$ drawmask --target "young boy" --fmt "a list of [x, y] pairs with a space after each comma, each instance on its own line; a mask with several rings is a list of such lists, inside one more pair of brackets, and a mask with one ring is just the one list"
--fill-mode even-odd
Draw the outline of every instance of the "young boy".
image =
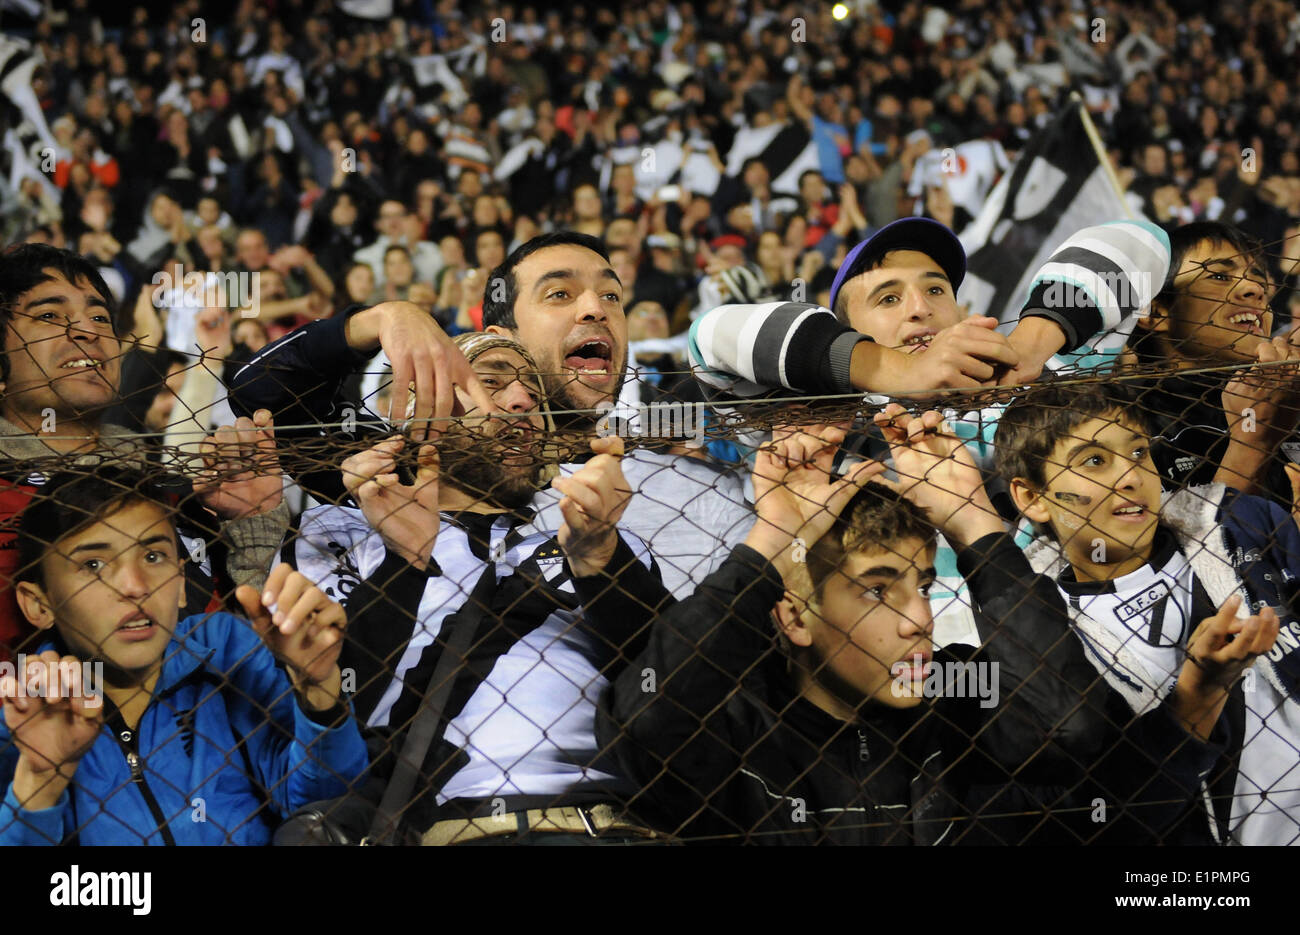
[[[745, 541], [693, 596], [667, 610], [652, 625], [648, 647], [613, 685], [603, 702], [599, 733], [626, 774], [646, 785], [638, 807], [655, 810], [688, 840], [777, 844], [1076, 843], [1099, 834], [1087, 807], [1105, 778], [1117, 819], [1140, 792], [1147, 803], [1137, 815], [1152, 830], [1171, 826], [1212, 751], [1161, 713], [1130, 728], [1129, 738], [1166, 761], [1167, 775], [1150, 784], [1131, 781], [1121, 769], [1087, 777], [1079, 764], [1091, 764], [1118, 744], [1120, 702], [1088, 665], [1050, 579], [1035, 575], [992, 509], [970, 455], [935, 412], [888, 428], [901, 493], [864, 481], [883, 470], [878, 462], [863, 462], [842, 480], [830, 474], [842, 429], [790, 432], [759, 452], [754, 474], [758, 520]], [[928, 590], [934, 576], [936, 528], [954, 545], [973, 598], [983, 647], [934, 647]], [[788, 652], [769, 655], [773, 618]]]
[[[1141, 406], [1154, 414], [1159, 443], [1153, 446], [1155, 464], [1171, 488], [1219, 481], [1241, 492], [1267, 497], [1291, 506], [1293, 492], [1284, 470], [1288, 444], [1300, 416], [1300, 368], [1281, 365], [1285, 361], [1300, 362], [1300, 349], [1283, 337], [1272, 337], [1273, 315], [1268, 305], [1276, 287], [1270, 281], [1264, 246], [1230, 224], [1205, 221], [1178, 227], [1170, 236], [1171, 261], [1167, 278], [1152, 304], [1150, 315], [1138, 321], [1130, 342], [1140, 363], [1165, 367], [1179, 372], [1142, 381]], [[1235, 368], [1250, 364], [1260, 364], [1245, 373]]]
[[[1123, 221], [1083, 228], [1064, 241], [1033, 276], [1018, 324], [1008, 337], [993, 330], [995, 319], [968, 317], [956, 298], [966, 273], [966, 257], [958, 237], [940, 223], [925, 218], [905, 218], [885, 226], [852, 250], [836, 274], [828, 309], [800, 302], [721, 306], [698, 319], [690, 331], [690, 357], [704, 396], [717, 405], [785, 394], [851, 394], [857, 391], [915, 397], [945, 388], [974, 388], [1035, 380], [1046, 364], [1053, 369], [1085, 366], [1081, 348], [1115, 343], [1148, 304], [1165, 280], [1169, 256], [1168, 237], [1147, 222]], [[949, 548], [940, 547], [935, 595], [940, 643], [975, 639], [974, 625]], [[956, 433], [966, 439], [980, 467], [993, 471], [992, 440], [1001, 406], [970, 407], [958, 399], [947, 416]], [[845, 447], [853, 455], [884, 457], [885, 445], [869, 425]], [[747, 434], [740, 439], [753, 447], [762, 441], [762, 434]], [[737, 412], [752, 417], [754, 408], [742, 405]]]
[[[310, 802], [342, 795], [367, 768], [367, 752], [342, 691], [337, 658], [342, 644], [343, 610], [287, 565], [276, 567], [262, 592], [243, 585], [236, 593], [249, 621], [222, 612], [177, 620], [185, 583], [173, 509], [144, 476], [125, 467], [104, 467], [53, 478], [23, 513], [18, 539], [17, 601], [27, 621], [50, 635], [37, 658], [28, 657], [0, 677], [4, 722], [0, 727], [0, 844], [267, 844], [275, 820]], [[102, 684], [88, 693], [80, 677], [83, 662], [102, 673]]]
[[1229, 748], [1211, 785], [1217, 839], [1246, 844], [1300, 843], [1300, 711], [1296, 692], [1300, 670], [1300, 628], [1293, 609], [1300, 576], [1300, 533], [1289, 514], [1266, 501], [1216, 485], [1185, 488], [1165, 498], [1152, 456], [1149, 427], [1131, 392], [1119, 387], [1049, 385], [1009, 405], [997, 435], [998, 463], [1020, 511], [1045, 532], [1027, 551], [1034, 569], [1053, 575], [1093, 663], [1137, 714], [1167, 703], [1205, 737], [1214, 726], [1213, 709], [1188, 714], [1184, 682], [1175, 678], [1187, 669], [1193, 622], [1208, 617], [1230, 621], [1231, 646], [1249, 642], [1252, 654], [1266, 654], [1242, 685], [1195, 667], [1189, 675], [1226, 698], [1226, 712], [1219, 730]]

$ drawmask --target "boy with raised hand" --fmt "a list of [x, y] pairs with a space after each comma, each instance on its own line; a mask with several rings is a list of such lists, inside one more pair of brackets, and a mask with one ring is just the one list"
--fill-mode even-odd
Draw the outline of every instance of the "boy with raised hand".
[[1167, 278], [1152, 304], [1150, 315], [1140, 320], [1129, 342], [1140, 363], [1172, 371], [1143, 381], [1140, 405], [1152, 412], [1159, 441], [1153, 448], [1155, 461], [1168, 486], [1178, 487], [1217, 482], [1291, 506], [1294, 500], [1284, 465], [1296, 459], [1290, 441], [1300, 416], [1300, 351], [1292, 335], [1274, 337], [1270, 301], [1277, 288], [1270, 280], [1264, 246], [1232, 225], [1204, 220], [1178, 228], [1170, 235], [1171, 261]]
[[[1094, 664], [1137, 715], [1164, 706], [1197, 735], [1208, 738], [1221, 718], [1215, 738], [1229, 747], [1209, 780], [1214, 810], [1212, 830], [1219, 841], [1280, 844], [1300, 842], [1300, 704], [1300, 626], [1295, 617], [1296, 586], [1300, 579], [1300, 533], [1289, 514], [1266, 501], [1214, 484], [1163, 495], [1151, 448], [1147, 415], [1123, 386], [1048, 385], [1010, 404], [1002, 418], [997, 437], [999, 466], [1019, 510], [1043, 532], [1026, 553], [1034, 568], [1053, 577]], [[1238, 678], [1262, 654], [1249, 678]]]
[[[765, 844], [862, 843], [1074, 843], [1097, 834], [1085, 806], [1097, 779], [1084, 774], [1120, 737], [1112, 719], [1121, 704], [1087, 663], [1050, 578], [1035, 575], [992, 508], [969, 454], [934, 411], [892, 429], [897, 491], [866, 482], [884, 470], [880, 462], [862, 462], [840, 479], [831, 469], [843, 429], [784, 430], [758, 454], [754, 475], [758, 519], [745, 541], [693, 596], [658, 615], [647, 645], [603, 699], [599, 733], [626, 774], [647, 787], [637, 805], [658, 812], [687, 839]], [[955, 547], [976, 604], [983, 648], [934, 646], [928, 589], [933, 580], [936, 526]], [[1170, 773], [1192, 785], [1207, 748], [1163, 720], [1151, 732], [1169, 753]], [[1139, 818], [1157, 829], [1173, 824], [1184, 802], [1159, 783], [1124, 785], [1122, 773], [1115, 788], [1146, 799]], [[772, 653], [771, 622], [775, 622], [786, 652]]]
[[[55, 476], [23, 514], [19, 534], [18, 604], [29, 622], [50, 634], [36, 658], [27, 657], [0, 679], [5, 722], [0, 727], [0, 844], [267, 844], [275, 819], [307, 803], [344, 794], [368, 767], [365, 747], [342, 691], [337, 661], [346, 620], [341, 607], [286, 564], [274, 568], [262, 592], [244, 585], [235, 592], [249, 620], [221, 612], [177, 620], [185, 582], [173, 508], [141, 473], [108, 465], [89, 472]], [[102, 670], [103, 683], [89, 692], [81, 682], [82, 662]]]

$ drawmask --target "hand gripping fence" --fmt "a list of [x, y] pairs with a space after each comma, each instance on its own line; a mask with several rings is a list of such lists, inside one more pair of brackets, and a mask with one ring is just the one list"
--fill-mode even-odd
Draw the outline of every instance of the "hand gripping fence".
[[580, 844], [1300, 843], [1300, 764], [1296, 691], [1300, 670], [1298, 478], [1300, 375], [1288, 359], [1189, 367], [1122, 357], [1018, 386], [900, 397], [796, 393], [705, 402], [686, 369], [642, 385], [641, 403], [558, 417], [559, 430], [502, 419], [444, 419], [427, 445], [358, 407], [308, 420], [276, 410], [273, 428], [213, 432], [208, 413], [173, 413], [168, 431], [104, 430], [74, 454], [56, 453], [59, 432], [4, 436], [5, 451], [0, 842], [9, 843], [528, 843], [546, 835]]

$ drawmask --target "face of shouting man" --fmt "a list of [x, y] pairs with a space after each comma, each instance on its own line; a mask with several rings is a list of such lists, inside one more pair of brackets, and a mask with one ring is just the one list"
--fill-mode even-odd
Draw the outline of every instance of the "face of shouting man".
[[[516, 263], [510, 273], [514, 280], [513, 322], [489, 324], [485, 331], [509, 335], [521, 343], [536, 360], [552, 410], [590, 410], [580, 415], [563, 417], [566, 423], [593, 424], [600, 414], [595, 407], [615, 400], [624, 376], [627, 352], [627, 324], [623, 304], [623, 285], [608, 261], [593, 249], [574, 243], [558, 243], [538, 248]], [[489, 295], [498, 284], [489, 279]], [[485, 307], [485, 321], [491, 320]]]

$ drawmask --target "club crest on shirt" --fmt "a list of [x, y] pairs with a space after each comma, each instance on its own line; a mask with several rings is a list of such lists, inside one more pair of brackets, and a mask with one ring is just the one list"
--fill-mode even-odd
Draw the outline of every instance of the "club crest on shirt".
[[1116, 616], [1123, 622], [1127, 623], [1134, 617], [1143, 613], [1161, 600], [1169, 596], [1172, 591], [1166, 581], [1157, 581], [1150, 588], [1131, 598], [1117, 605], [1114, 609]]
[[1142, 592], [1116, 605], [1113, 609], [1117, 619], [1136, 632], [1140, 631], [1135, 622], [1138, 617], [1146, 617], [1147, 631], [1143, 639], [1152, 646], [1175, 646], [1180, 644], [1186, 625], [1184, 610], [1174, 597], [1169, 582], [1158, 580]]
[[537, 551], [533, 557], [536, 564], [539, 568], [544, 568], [563, 564], [565, 560], [565, 556], [562, 550], [557, 546], [549, 548], [544, 546]]

